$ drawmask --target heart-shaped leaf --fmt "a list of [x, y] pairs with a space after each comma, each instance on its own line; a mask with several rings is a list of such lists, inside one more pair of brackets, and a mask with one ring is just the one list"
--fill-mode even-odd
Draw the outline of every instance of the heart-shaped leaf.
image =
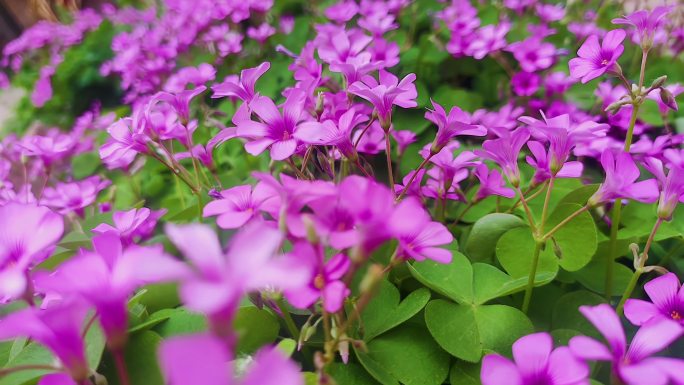
[[[561, 267], [568, 271], [576, 271], [587, 265], [596, 251], [597, 247], [597, 231], [592, 216], [588, 212], [584, 212], [574, 218], [558, 230], [547, 243], [547, 249], [551, 246], [556, 253]], [[547, 222], [547, 228], [551, 229], [583, 206], [576, 204], [563, 204], [558, 206], [550, 216]]]
[[454, 250], [452, 260], [449, 264], [442, 264], [429, 260], [414, 263], [408, 267], [415, 278], [429, 288], [459, 303], [472, 303], [473, 299], [472, 267], [466, 256]]
[[496, 244], [499, 238], [507, 231], [513, 228], [524, 226], [525, 222], [517, 216], [509, 214], [499, 213], [491, 213], [477, 220], [473, 226], [467, 239], [464, 250], [466, 255], [474, 262], [481, 261], [491, 261], [494, 256]]
[[[535, 247], [536, 245], [529, 227], [519, 227], [507, 231], [498, 241], [496, 247], [496, 255], [498, 260], [506, 271], [514, 278], [528, 277], [532, 264]], [[537, 273], [545, 272], [549, 273], [556, 274], [558, 270], [558, 260], [547, 243], [547, 247], [541, 251], [539, 258], [537, 269]]]
[[412, 317], [425, 307], [430, 298], [430, 291], [425, 288], [421, 288], [412, 292], [400, 303], [400, 294], [398, 289], [392, 284], [386, 280], [383, 280], [377, 293], [369, 303], [363, 312], [361, 318], [363, 322], [364, 334], [364, 339], [368, 341], [385, 332], [403, 323]]

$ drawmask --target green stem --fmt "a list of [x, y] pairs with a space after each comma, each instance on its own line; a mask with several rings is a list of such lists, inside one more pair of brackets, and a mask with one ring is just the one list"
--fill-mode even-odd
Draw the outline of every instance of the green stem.
[[536, 231], [536, 226], [534, 220], [534, 218], [525, 198], [524, 195], [520, 189], [519, 185], [518, 187], [515, 187], [515, 189], [519, 195], [520, 196], [520, 200], [525, 210], [526, 215], [531, 228], [533, 233], [537, 232]]
[[612, 296], [614, 268], [614, 262], [616, 258], [617, 250], [617, 238], [619, 227], [621, 214], [622, 200], [618, 198], [614, 201], [613, 212], [611, 218], [611, 225], [609, 249], [609, 253], [606, 254], [605, 295], [609, 302]]
[[541, 221], [538, 231], [540, 235], [544, 233], [543, 232], [545, 224], [547, 217], [547, 213], [550, 201], [551, 193], [553, 188], [554, 182], [554, 176], [552, 176], [549, 180], [543, 207]]
[[29, 370], [44, 370], [57, 371], [60, 369], [54, 366], [46, 365], [22, 365], [18, 366], [13, 367], [0, 369], [0, 378], [20, 371]]
[[649, 251], [655, 236], [663, 220], [659, 217], [655, 223], [649, 236], [637, 266], [636, 265], [635, 271], [617, 307], [617, 312], [619, 316], [623, 316], [624, 307], [626, 300], [630, 298], [635, 288], [639, 278], [643, 272], [643, 269], [648, 258], [648, 253]]
[[404, 187], [401, 193], [396, 199], [396, 201], [400, 201], [406, 194], [413, 183], [418, 174], [427, 164], [430, 160], [434, 154], [431, 152], [429, 156], [423, 160], [423, 161], [414, 172], [413, 174], [407, 183]]
[[579, 215], [589, 209], [589, 206], [585, 205], [567, 217], [548, 232], [542, 236], [542, 240], [546, 241], [547, 240], [555, 233], [572, 220]]
[[299, 341], [300, 337], [300, 333], [293, 320], [290, 313], [288, 312], [286, 307], [282, 298], [276, 301], [277, 306], [280, 311], [285, 322], [287, 328], [290, 334], [295, 341]]
[[525, 289], [524, 299], [521, 310], [526, 314], [529, 308], [531, 300], [534, 283], [540, 255], [541, 249], [545, 241], [537, 241], [534, 252], [527, 285]]
[[393, 172], [391, 153], [391, 146], [389, 130], [385, 131], [385, 147], [386, 157], [388, 172], [388, 179], [390, 189], [394, 195], [394, 185], [395, 187]]

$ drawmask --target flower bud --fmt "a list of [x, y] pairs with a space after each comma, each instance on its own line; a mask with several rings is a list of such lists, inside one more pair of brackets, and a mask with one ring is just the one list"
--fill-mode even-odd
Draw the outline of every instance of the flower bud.
[[670, 91], [665, 88], [660, 87], [660, 97], [663, 103], [669, 108], [677, 112], [678, 108], [674, 95], [670, 92]]
[[653, 89], [659, 88], [663, 86], [667, 79], [667, 75], [663, 75], [654, 80], [651, 85], [650, 88]]

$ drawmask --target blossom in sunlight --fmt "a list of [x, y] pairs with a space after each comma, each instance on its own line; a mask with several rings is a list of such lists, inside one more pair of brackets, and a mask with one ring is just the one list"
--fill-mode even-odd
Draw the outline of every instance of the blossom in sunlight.
[[617, 61], [624, 51], [624, 47], [622, 43], [626, 35], [625, 31], [621, 29], [609, 31], [600, 44], [598, 35], [592, 35], [582, 44], [577, 53], [579, 57], [569, 60], [570, 73], [573, 78], [580, 79], [583, 84], [598, 77], [609, 71], [616, 71]]

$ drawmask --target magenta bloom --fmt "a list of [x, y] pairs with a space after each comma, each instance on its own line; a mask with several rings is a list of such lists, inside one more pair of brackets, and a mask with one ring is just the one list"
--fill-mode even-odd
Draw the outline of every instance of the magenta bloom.
[[437, 133], [432, 145], [431, 151], [436, 154], [454, 137], [460, 135], [483, 136], [487, 134], [486, 128], [482, 126], [471, 124], [471, 120], [469, 115], [456, 106], [452, 107], [448, 114], [442, 106], [431, 100], [434, 110], [428, 110], [425, 114], [425, 118], [436, 124], [438, 129]]
[[623, 328], [619, 318], [613, 309], [607, 303], [595, 306], [582, 306], [578, 309], [599, 331], [607, 341], [608, 347], [592, 338], [585, 336], [575, 336], [569, 342], [570, 349], [576, 357], [586, 360], [612, 361], [613, 372], [622, 382], [628, 385], [644, 385], [644, 379], [648, 379], [648, 384], [665, 385], [673, 382], [677, 384], [684, 383], [684, 360], [651, 356], [667, 347], [684, 333], [684, 328], [679, 323], [669, 319], [661, 318], [645, 324], [639, 329], [628, 346]]
[[489, 170], [486, 164], [482, 163], [475, 168], [474, 175], [478, 178], [480, 185], [475, 197], [475, 201], [479, 201], [491, 195], [496, 195], [508, 198], [513, 198], [515, 195], [515, 191], [507, 187], [499, 171], [495, 169]]
[[272, 160], [285, 160], [295, 152], [297, 145], [297, 141], [293, 136], [301, 120], [305, 117], [304, 110], [305, 94], [298, 90], [289, 94], [283, 106], [282, 115], [272, 100], [264, 96], [257, 96], [249, 103], [250, 107], [262, 121], [244, 120], [237, 123], [237, 136], [250, 139], [245, 145], [246, 152], [256, 156], [269, 148]]
[[243, 377], [239, 381], [235, 379], [230, 363], [234, 358], [233, 354], [219, 338], [205, 334], [174, 337], [163, 342], [159, 350], [159, 358], [160, 366], [168, 384], [179, 385], [303, 385], [304, 383], [300, 370], [296, 364], [284, 356], [277, 348], [265, 347], [258, 351]]
[[511, 86], [516, 95], [523, 96], [531, 96], [535, 94], [539, 88], [541, 83], [541, 77], [535, 73], [526, 72], [522, 71], [515, 74], [511, 79]]
[[483, 385], [583, 385], [588, 384], [588, 377], [590, 373], [588, 365], [574, 357], [569, 348], [565, 347], [559, 347], [553, 350], [553, 338], [547, 333], [535, 333], [520, 338], [512, 345], [514, 362], [497, 354], [490, 354], [483, 357], [481, 372], [481, 380]]
[[647, 203], [655, 202], [658, 198], [659, 193], [658, 189], [658, 185], [655, 179], [650, 179], [637, 182], [640, 174], [639, 170], [629, 153], [620, 152], [616, 159], [610, 150], [605, 150], [601, 157], [601, 163], [606, 173], [606, 179], [599, 187], [597, 191], [589, 198], [588, 204], [592, 206], [618, 198], [627, 198]]
[[9, 203], [0, 207], [0, 302], [10, 299], [14, 299], [26, 295], [32, 297], [33, 293], [27, 293], [28, 281], [27, 272], [29, 268], [45, 259], [52, 251], [63, 234], [63, 220], [61, 216], [42, 206], [28, 205], [16, 203]]
[[522, 41], [516, 42], [509, 45], [506, 50], [512, 53], [515, 58], [519, 63], [524, 72], [532, 73], [546, 69], [553, 65], [556, 54], [556, 48], [552, 43], [544, 42], [537, 36], [532, 36]]
[[359, 8], [355, 1], [341, 1], [330, 6], [324, 11], [324, 15], [329, 19], [338, 23], [343, 24], [352, 19], [358, 12]]
[[220, 195], [221, 199], [214, 200], [206, 205], [203, 210], [203, 217], [217, 216], [217, 225], [224, 229], [231, 229], [241, 227], [251, 219], [260, 216], [260, 211], [266, 210], [271, 212], [274, 210], [267, 210], [269, 203], [272, 207], [273, 200], [278, 198], [277, 193], [269, 186], [262, 182], [253, 187], [249, 185], [236, 186], [226, 190], [221, 191]]
[[381, 125], [384, 130], [388, 130], [391, 123], [391, 118], [392, 106], [396, 105], [403, 108], [410, 108], [418, 106], [416, 102], [417, 92], [414, 83], [416, 78], [415, 74], [409, 74], [400, 81], [396, 76], [384, 70], [379, 70], [379, 82], [373, 76], [365, 76], [360, 80], [350, 85], [348, 91], [352, 94], [356, 95], [370, 102], [374, 107]]
[[532, 183], [537, 185], [549, 179], [553, 176], [560, 178], [575, 178], [580, 177], [583, 171], [583, 164], [578, 161], [571, 161], [562, 163], [560, 169], [556, 171], [557, 166], [554, 166], [554, 170], [551, 169], [551, 155], [546, 153], [547, 149], [541, 142], [533, 141], [529, 141], [527, 145], [533, 156], [526, 156], [526, 162], [536, 169], [533, 178]]
[[316, 251], [315, 247], [305, 242], [295, 244], [292, 254], [299, 260], [304, 261], [309, 265], [314, 267], [314, 274], [309, 284], [294, 290], [289, 290], [285, 292], [286, 298], [293, 306], [304, 309], [312, 305], [320, 298], [322, 302], [323, 307], [327, 312], [334, 313], [341, 309], [345, 298], [351, 293], [345, 283], [341, 280], [351, 265], [349, 258], [343, 254], [336, 254], [327, 261], [321, 261], [323, 250]]
[[247, 36], [250, 38], [255, 40], [261, 44], [265, 43], [267, 39], [276, 33], [276, 29], [268, 23], [263, 23], [257, 27], [249, 27], [247, 30]]
[[101, 324], [111, 348], [120, 348], [125, 344], [127, 336], [127, 305], [128, 299], [135, 289], [145, 284], [175, 280], [188, 275], [189, 271], [186, 265], [163, 252], [162, 246], [142, 247], [134, 245], [124, 249], [117, 235], [112, 231], [93, 237], [94, 252], [85, 251], [63, 263], [52, 273], [42, 272], [36, 276], [36, 288], [42, 292], [63, 297], [75, 296], [86, 301], [96, 308]]
[[582, 45], [577, 52], [579, 57], [569, 60], [570, 73], [573, 78], [580, 79], [583, 84], [602, 75], [608, 71], [612, 71], [616, 70], [617, 62], [624, 50], [622, 43], [626, 35], [625, 31], [621, 29], [608, 31], [600, 45], [598, 35], [591, 35]]
[[255, 88], [256, 81], [270, 68], [270, 62], [265, 62], [256, 67], [245, 69], [241, 71], [239, 79], [235, 75], [229, 76], [221, 83], [212, 86], [213, 93], [212, 98], [230, 97], [239, 99], [247, 103], [251, 102], [256, 95]]
[[342, 155], [349, 159], [355, 159], [356, 153], [352, 140], [352, 131], [360, 124], [368, 120], [367, 115], [358, 114], [353, 107], [340, 116], [337, 123], [330, 119], [326, 120], [321, 123], [316, 121], [304, 122], [300, 124], [295, 133], [294, 137], [306, 143], [318, 145], [335, 145]]
[[166, 209], [157, 210], [153, 211], [144, 207], [139, 209], [133, 209], [126, 211], [115, 212], [112, 218], [115, 226], [103, 223], [95, 227], [92, 231], [98, 234], [103, 234], [107, 232], [112, 232], [117, 235], [125, 246], [148, 239], [152, 234], [159, 218], [166, 214]]
[[84, 208], [89, 206], [94, 203], [99, 193], [112, 183], [107, 180], [102, 180], [99, 176], [95, 175], [80, 181], [64, 183], [60, 183], [53, 187], [48, 187], [44, 190], [41, 203], [53, 208], [61, 214], [66, 214], [72, 212], [82, 216]]
[[499, 134], [501, 138], [485, 141], [482, 145], [482, 150], [477, 150], [475, 153], [484, 158], [489, 159], [497, 163], [502, 169], [504, 174], [513, 186], [518, 186], [520, 182], [520, 172], [518, 166], [518, 157], [522, 148], [528, 140], [530, 136], [529, 130], [525, 128], [520, 128], [511, 132], [504, 128], [495, 130]]
[[107, 167], [111, 169], [126, 167], [132, 163], [138, 153], [143, 153], [147, 152], [147, 144], [149, 137], [144, 133], [145, 118], [142, 110], [138, 110], [130, 117], [121, 119], [115, 122], [106, 129], [110, 136], [106, 142], [100, 147], [99, 152], [101, 158]]
[[[82, 333], [82, 327], [88, 310], [81, 304], [73, 302], [68, 302], [42, 309], [31, 307], [12, 313], [0, 320], [0, 340], [21, 337], [26, 337], [36, 341], [51, 350], [58, 359], [61, 365], [69, 374], [68, 376], [55, 374], [53, 378], [63, 380], [54, 384], [75, 384], [87, 378], [90, 374], [85, 352], [85, 348]], [[75, 381], [69, 381], [69, 376]]]
[[[684, 165], [675, 163], [669, 164], [667, 175], [665, 173], [665, 169], [661, 160], [653, 157], [647, 157], [644, 161], [644, 165], [657, 179], [660, 191], [657, 212], [658, 217], [670, 221], [674, 212], [680, 202], [684, 202]], [[674, 152], [670, 150], [665, 150], [665, 157]], [[656, 154], [658, 155], [662, 154], [662, 150]]]
[[420, 261], [429, 259], [442, 263], [450, 263], [452, 258], [452, 251], [437, 246], [449, 245], [453, 240], [453, 236], [442, 223], [431, 221], [429, 216], [418, 200], [412, 197], [408, 197], [396, 206], [393, 213], [388, 222], [390, 231], [399, 242], [397, 255], [407, 259], [411, 258]]
[[652, 302], [636, 299], [628, 299], [625, 304], [625, 315], [634, 325], [642, 325], [651, 320], [659, 318], [667, 318], [678, 322], [684, 326], [684, 288], [675, 274], [668, 273], [650, 281], [644, 285], [644, 289], [648, 295]]
[[656, 32], [666, 20], [665, 18], [673, 8], [672, 6], [658, 6], [651, 11], [645, 10], [636, 11], [626, 16], [612, 20], [612, 24], [625, 25], [633, 27], [638, 38], [638, 42], [650, 48], [653, 42], [653, 38]]
[[233, 338], [231, 325], [233, 314], [237, 309], [242, 298], [247, 293], [268, 288], [286, 290], [299, 288], [310, 281], [310, 266], [304, 265], [290, 256], [279, 257], [275, 256], [282, 243], [282, 234], [270, 225], [261, 221], [254, 221], [246, 226], [232, 238], [228, 252], [223, 252], [216, 233], [208, 225], [194, 224], [179, 226], [168, 224], [165, 230], [170, 239], [183, 254], [195, 267], [196, 273], [182, 283], [180, 290], [181, 297], [189, 309], [207, 314], [212, 332], [228, 340]]

